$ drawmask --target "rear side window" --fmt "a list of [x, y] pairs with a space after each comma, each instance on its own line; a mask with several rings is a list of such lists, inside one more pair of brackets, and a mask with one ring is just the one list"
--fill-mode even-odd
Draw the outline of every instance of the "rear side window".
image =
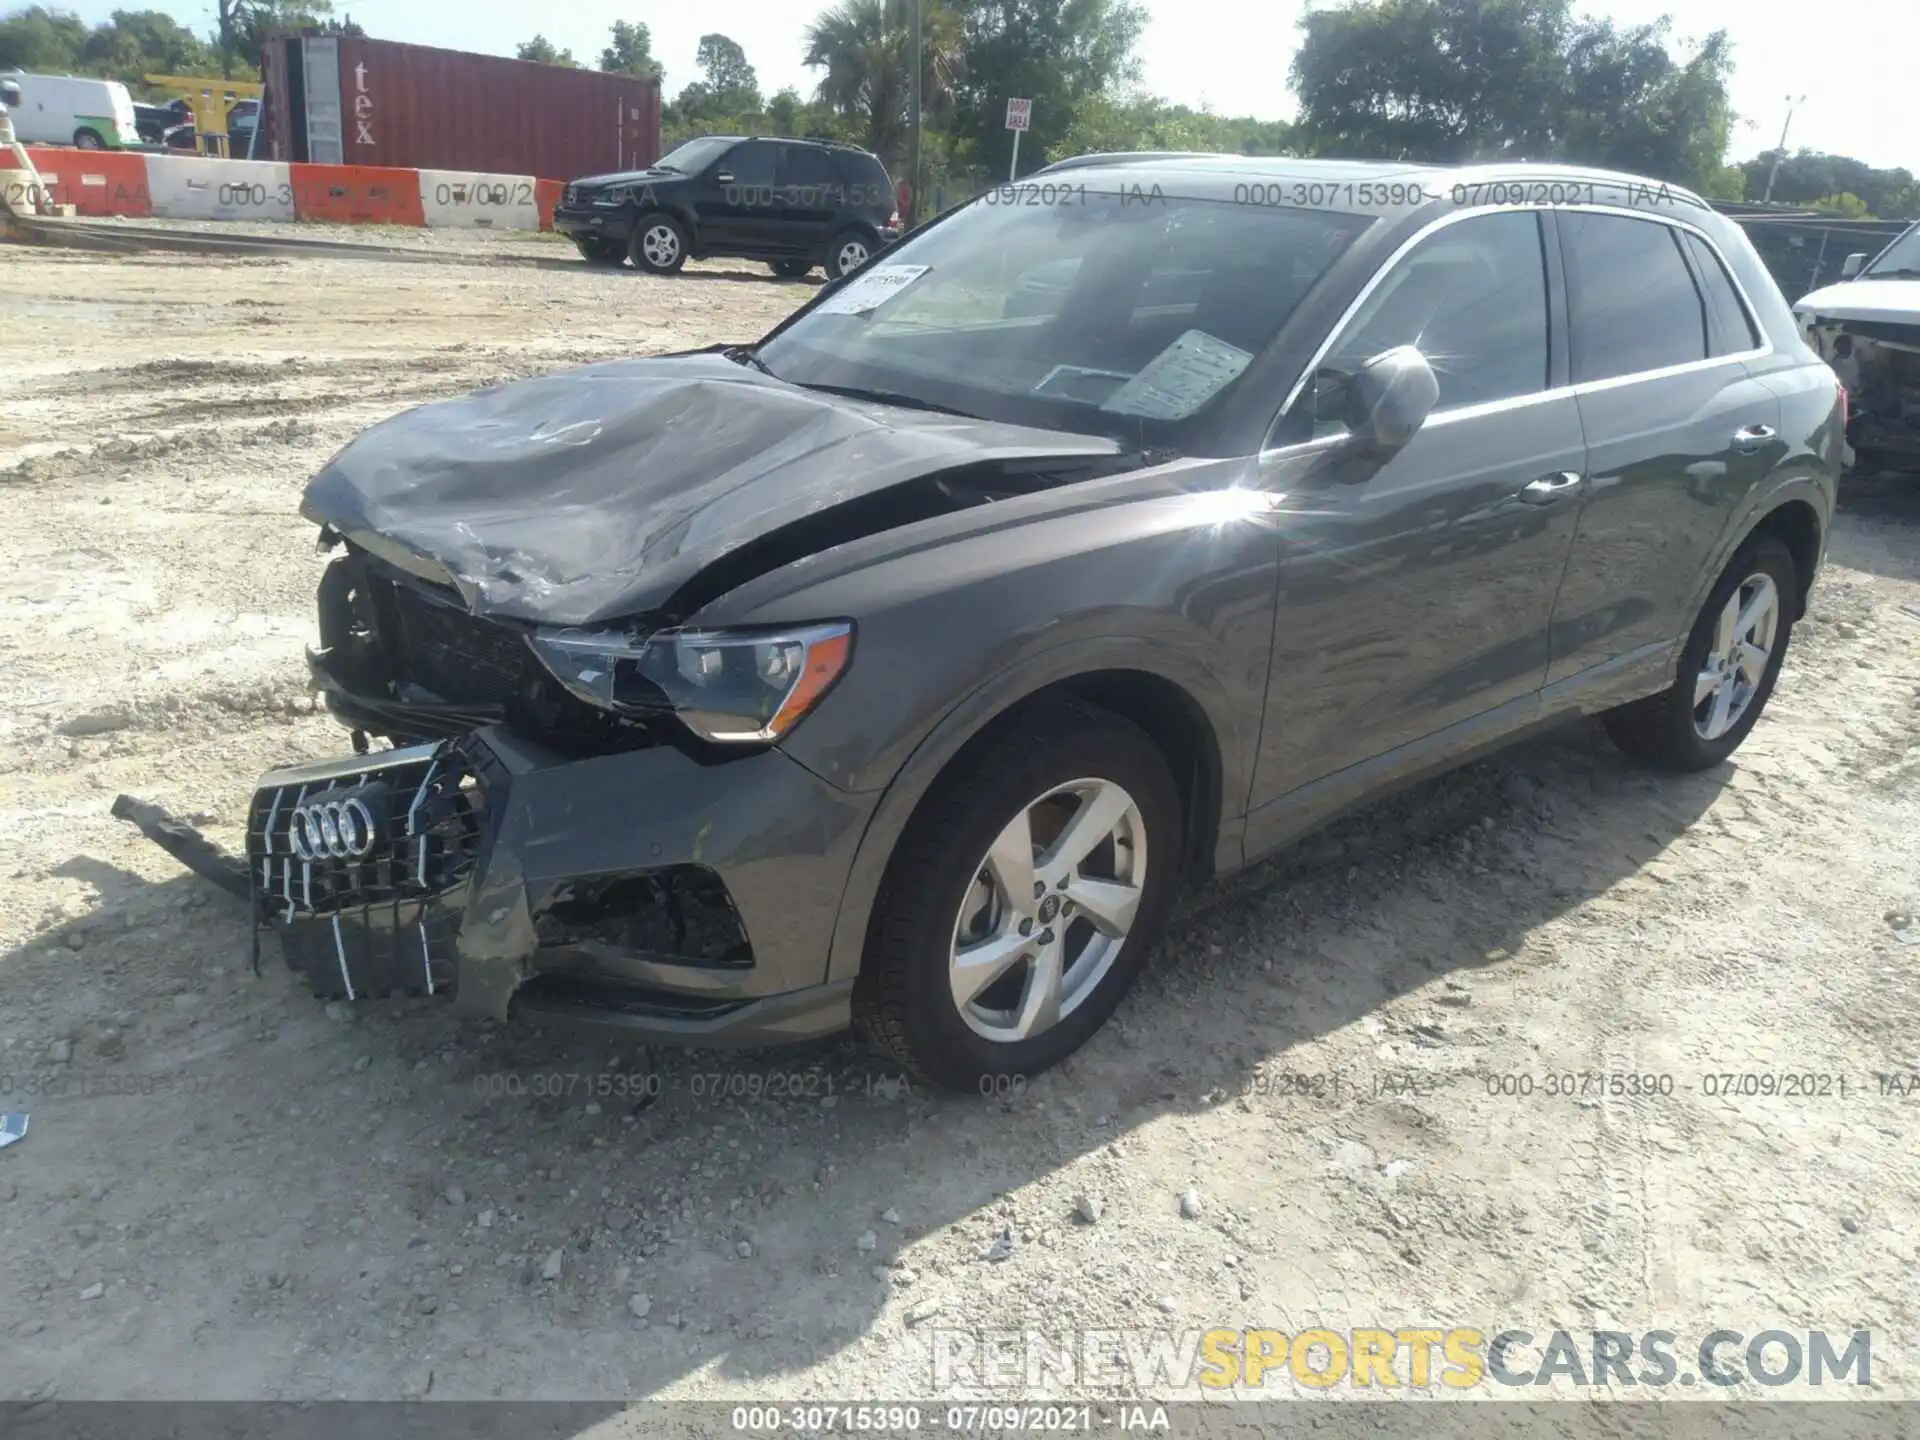
[[1365, 361], [1398, 345], [1415, 345], [1426, 357], [1440, 383], [1439, 408], [1456, 408], [1523, 396], [1545, 390], [1548, 377], [1548, 307], [1540, 224], [1532, 212], [1513, 211], [1476, 217], [1448, 225], [1422, 240], [1380, 281], [1329, 353], [1316, 384], [1315, 417], [1322, 423], [1337, 422], [1344, 406], [1344, 381]]
[[1722, 262], [1710, 246], [1691, 233], [1684, 233], [1683, 243], [1691, 255], [1703, 285], [1710, 313], [1712, 352], [1716, 356], [1740, 353], [1758, 348], [1760, 342], [1749, 316]]
[[877, 158], [870, 155], [843, 153], [839, 158], [847, 182], [862, 187], [863, 192], [874, 190], [883, 195], [890, 195], [892, 191], [892, 182], [885, 168]]
[[791, 186], [824, 186], [833, 184], [835, 179], [831, 162], [825, 153], [810, 146], [798, 145], [782, 145], [779, 184]]
[[1656, 221], [1603, 214], [1566, 211], [1557, 216], [1566, 263], [1573, 381], [1579, 383], [1605, 380], [1708, 358], [1707, 312], [1680, 247], [1681, 231]]

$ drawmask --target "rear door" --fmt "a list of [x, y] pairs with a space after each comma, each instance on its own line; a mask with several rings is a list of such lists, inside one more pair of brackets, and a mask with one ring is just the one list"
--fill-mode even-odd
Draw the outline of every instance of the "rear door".
[[1560, 683], [1609, 664], [1625, 671], [1663, 663], [1668, 646], [1692, 626], [1691, 605], [1705, 566], [1739, 502], [1781, 455], [1778, 398], [1750, 373], [1743, 359], [1761, 353], [1761, 333], [1714, 247], [1696, 232], [1653, 215], [1564, 209], [1553, 215], [1566, 272], [1572, 376], [1587, 445], [1588, 483], [1570, 563], [1553, 616], [1549, 683]]
[[[1529, 719], [1548, 666], [1548, 623], [1574, 533], [1584, 445], [1575, 399], [1564, 387], [1542, 220], [1533, 210], [1475, 214], [1443, 223], [1387, 267], [1331, 347], [1295, 408], [1313, 406], [1316, 439], [1262, 456], [1271, 488], [1280, 492], [1278, 603], [1268, 695], [1247, 842], [1249, 856], [1284, 838], [1316, 803], [1289, 793], [1325, 778], [1320, 793], [1338, 801], [1369, 790], [1397, 761], [1366, 765], [1457, 726], [1434, 744], [1445, 750], [1464, 743], [1477, 718], [1496, 730]], [[1416, 345], [1433, 365], [1441, 386], [1437, 408], [1409, 444], [1377, 468], [1340, 474], [1341, 378], [1367, 359], [1402, 343]]]
[[783, 206], [776, 239], [784, 252], [810, 256], [825, 254], [839, 207], [844, 203], [831, 155], [814, 145], [780, 144], [777, 172]]

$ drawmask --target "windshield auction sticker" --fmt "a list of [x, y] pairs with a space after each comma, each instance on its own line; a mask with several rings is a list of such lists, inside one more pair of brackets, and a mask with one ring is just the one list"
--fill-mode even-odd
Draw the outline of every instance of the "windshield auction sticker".
[[1253, 355], [1196, 328], [1185, 332], [1103, 403], [1101, 410], [1159, 420], [1177, 420], [1189, 417], [1249, 366]]
[[864, 274], [821, 303], [817, 313], [838, 314], [865, 314], [874, 311], [925, 274], [930, 267], [923, 265], [884, 265]]

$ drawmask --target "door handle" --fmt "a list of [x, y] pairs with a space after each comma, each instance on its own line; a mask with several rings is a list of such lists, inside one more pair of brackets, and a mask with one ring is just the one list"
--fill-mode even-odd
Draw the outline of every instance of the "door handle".
[[1776, 433], [1775, 428], [1764, 424], [1754, 424], [1739, 430], [1734, 437], [1737, 446], [1742, 453], [1755, 453], [1765, 441], [1772, 438]]
[[1518, 492], [1519, 499], [1526, 503], [1536, 505], [1547, 505], [1568, 497], [1578, 492], [1585, 479], [1583, 475], [1573, 472], [1558, 472], [1532, 480]]

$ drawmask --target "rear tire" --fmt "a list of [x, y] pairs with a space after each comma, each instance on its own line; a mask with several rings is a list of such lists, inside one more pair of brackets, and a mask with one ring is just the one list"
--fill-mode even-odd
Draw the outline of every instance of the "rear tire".
[[72, 141], [76, 147], [85, 150], [100, 150], [106, 148], [104, 140], [96, 131], [84, 127], [76, 130]]
[[851, 273], [869, 260], [876, 248], [870, 237], [860, 231], [851, 229], [842, 232], [834, 238], [828, 252], [827, 271], [832, 278], [839, 278]]
[[[1729, 563], [1709, 595], [1682, 652], [1675, 681], [1666, 691], [1605, 713], [1602, 720], [1615, 744], [1629, 757], [1652, 768], [1676, 772], [1708, 770], [1728, 758], [1757, 723], [1772, 692], [1790, 640], [1798, 581], [1791, 553], [1781, 541], [1768, 534], [1749, 540]], [[1770, 594], [1774, 612], [1765, 636], [1744, 617], [1767, 603]]]
[[676, 274], [688, 259], [689, 241], [685, 228], [673, 217], [659, 212], [640, 217], [636, 222], [629, 243], [629, 255], [636, 267], [656, 275]]
[[[913, 1076], [933, 1085], [972, 1093], [1050, 1068], [1078, 1049], [1110, 1016], [1137, 975], [1165, 924], [1184, 850], [1181, 799], [1166, 760], [1146, 733], [1118, 715], [1073, 704], [1047, 703], [1012, 720], [960, 759], [924, 798], [888, 862], [853, 1003], [857, 1022], [869, 1039]], [[1014, 959], [994, 964], [995, 945]], [[1095, 837], [1083, 854], [1075, 837]]]

